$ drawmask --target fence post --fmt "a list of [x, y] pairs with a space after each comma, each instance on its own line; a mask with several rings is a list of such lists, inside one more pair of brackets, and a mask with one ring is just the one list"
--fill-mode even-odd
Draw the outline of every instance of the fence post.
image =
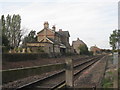
[[66, 87], [73, 87], [73, 66], [72, 59], [68, 58], [65, 59], [66, 65]]
[[118, 52], [114, 52], [113, 55], [113, 64], [116, 65], [116, 69], [114, 69], [114, 81], [113, 86], [114, 88], [118, 88]]

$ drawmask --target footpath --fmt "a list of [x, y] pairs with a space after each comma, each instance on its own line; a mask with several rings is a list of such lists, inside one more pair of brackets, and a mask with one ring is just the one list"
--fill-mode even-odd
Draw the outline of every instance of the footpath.
[[101, 86], [101, 82], [103, 78], [104, 73], [106, 68], [108, 57], [108, 56], [105, 57], [101, 59], [101, 60], [97, 62], [92, 66], [90, 67], [92, 68], [90, 68], [84, 72], [82, 74], [75, 82], [74, 80], [74, 87], [77, 88], [100, 88]]

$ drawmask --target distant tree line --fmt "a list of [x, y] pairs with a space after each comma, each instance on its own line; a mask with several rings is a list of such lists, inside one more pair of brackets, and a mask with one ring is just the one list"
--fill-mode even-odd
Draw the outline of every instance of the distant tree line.
[[1, 45], [3, 49], [3, 51], [5, 50], [9, 51], [8, 50], [17, 48], [19, 47], [21, 42], [22, 42], [22, 46], [25, 47], [26, 43], [29, 42], [35, 42], [37, 38], [36, 35], [36, 31], [32, 30], [31, 30], [29, 34], [27, 35], [22, 39], [24, 29], [21, 29], [21, 17], [18, 13], [18, 15], [13, 14], [15, 15], [10, 15], [8, 14], [6, 18], [4, 15], [1, 16], [0, 21], [0, 30], [1, 34], [0, 32], [0, 37], [2, 41], [2, 45]]
[[21, 19], [20, 15], [15, 15], [15, 14], [12, 16], [8, 14], [6, 18], [4, 17], [6, 16], [2, 15], [0, 21], [1, 26], [0, 24], [1, 28], [0, 28], [2, 32], [2, 46], [4, 46], [8, 48], [13, 48], [18, 47], [21, 41], [21, 36], [22, 38], [21, 31]]

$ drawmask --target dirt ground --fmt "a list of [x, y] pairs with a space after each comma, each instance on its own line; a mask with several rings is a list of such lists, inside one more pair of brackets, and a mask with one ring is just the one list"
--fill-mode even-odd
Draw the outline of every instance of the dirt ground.
[[[14, 62], [2, 61], [2, 70], [4, 70], [18, 68], [28, 67], [37, 66], [49, 64], [62, 63], [66, 62], [65, 61], [65, 58], [68, 58], [66, 57], [61, 57], [59, 58], [43, 58], [35, 60], [32, 60], [28, 61], [30, 60], [24, 61]], [[74, 58], [75, 59], [80, 58], [85, 56], [76, 55], [74, 56], [69, 56], [69, 58]]]
[[102, 59], [94, 64], [94, 65], [87, 70], [83, 72], [83, 73], [78, 79], [74, 81], [74, 84], [75, 88], [87, 88], [100, 87], [100, 85], [101, 79], [104, 73], [106, 65], [107, 59], [108, 58], [103, 58], [105, 59]]

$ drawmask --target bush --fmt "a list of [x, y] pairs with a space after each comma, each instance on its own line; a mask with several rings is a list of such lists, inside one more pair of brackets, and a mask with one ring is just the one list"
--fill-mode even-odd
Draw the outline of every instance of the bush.
[[80, 50], [80, 55], [89, 55], [89, 53], [87, 45], [81, 45], [77, 48]]
[[91, 51], [89, 51], [89, 55], [92, 56], [93, 54], [93, 52]]

